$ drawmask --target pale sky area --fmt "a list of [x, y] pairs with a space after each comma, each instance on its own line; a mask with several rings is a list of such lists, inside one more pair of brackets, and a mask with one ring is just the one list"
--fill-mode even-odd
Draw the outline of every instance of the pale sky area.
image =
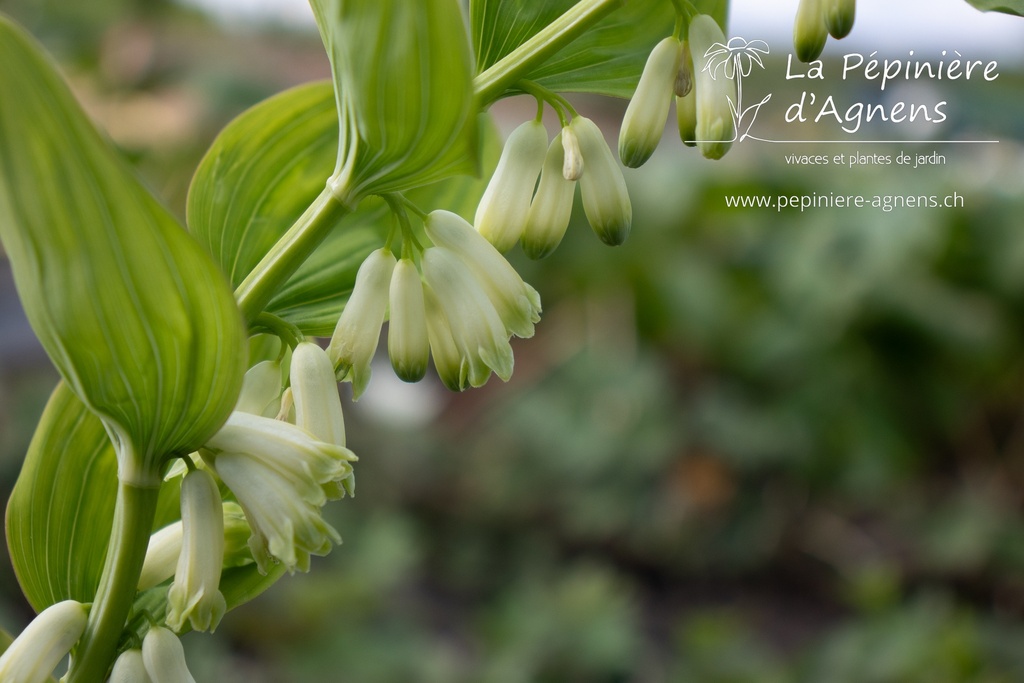
[[[972, 57], [991, 56], [1007, 61], [1024, 62], [1024, 18], [977, 11], [963, 0], [857, 0], [857, 22], [852, 34], [841, 42], [830, 41], [828, 50], [840, 54], [850, 50], [879, 50], [891, 52], [910, 50], [950, 50], [969, 51]], [[789, 45], [797, 0], [733, 0], [730, 33], [750, 40], [758, 38], [780, 47]], [[185, 3], [205, 8], [225, 22], [279, 20], [293, 26], [314, 26], [312, 13], [306, 0], [180, 0]]]

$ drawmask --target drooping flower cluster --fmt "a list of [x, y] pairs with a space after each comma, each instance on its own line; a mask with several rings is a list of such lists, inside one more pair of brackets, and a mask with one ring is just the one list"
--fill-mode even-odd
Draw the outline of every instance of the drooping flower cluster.
[[[127, 651], [114, 669], [122, 680], [190, 681], [174, 630], [214, 631], [227, 607], [220, 585], [223, 569], [254, 563], [265, 574], [271, 563], [279, 563], [290, 571], [308, 571], [310, 556], [326, 554], [341, 537], [322, 517], [321, 508], [328, 501], [353, 493], [352, 465], [356, 457], [345, 446], [344, 420], [333, 367], [324, 350], [313, 342], [299, 342], [292, 351], [287, 375], [290, 385], [286, 390], [280, 361], [262, 361], [248, 371], [236, 408], [222, 428], [198, 452], [198, 464], [190, 460], [181, 482], [181, 520], [152, 535], [139, 582], [139, 590], [151, 589], [174, 575], [167, 591], [166, 629], [154, 627], [145, 638], [141, 653]], [[218, 479], [230, 492], [235, 501], [222, 501]], [[141, 660], [149, 678], [137, 677]], [[157, 673], [178, 670], [177, 674]]]
[[[341, 498], [351, 487], [353, 453], [345, 447], [344, 422], [332, 366], [324, 351], [314, 343], [302, 342], [293, 351], [290, 371], [291, 385], [286, 395], [294, 413], [295, 424], [267, 416], [235, 411], [218, 433], [208, 441], [201, 453], [204, 462], [215, 472], [237, 499], [251, 528], [249, 547], [260, 568], [265, 571], [271, 562], [280, 562], [290, 571], [308, 571], [310, 555], [325, 555], [341, 537], [322, 517], [321, 508], [327, 501]], [[243, 395], [245, 402], [254, 399]]]
[[433, 357], [435, 369], [446, 386], [457, 391], [485, 384], [492, 372], [505, 381], [512, 375], [513, 361], [510, 336], [531, 337], [542, 310], [538, 293], [524, 281], [499, 252], [456, 213], [435, 210], [424, 219], [425, 235], [432, 245], [415, 249], [412, 237], [407, 237], [407, 250], [398, 261], [387, 246], [371, 254], [360, 267], [350, 301], [340, 317], [328, 351], [339, 379], [351, 379], [356, 399], [364, 390], [370, 374], [370, 363], [377, 346], [383, 321], [390, 319], [388, 346], [393, 368], [402, 380], [417, 381], [425, 375], [428, 357]]
[[828, 34], [839, 40], [849, 34], [854, 25], [856, 9], [856, 0], [800, 0], [794, 24], [794, 46], [797, 57], [802, 61], [809, 62], [818, 59], [827, 41]]
[[580, 185], [583, 208], [593, 230], [604, 243], [614, 246], [622, 244], [628, 236], [632, 221], [632, 208], [622, 173], [599, 128], [588, 118], [574, 114], [571, 120], [549, 144], [544, 126], [537, 119], [521, 124], [508, 138], [496, 169], [478, 206], [474, 226], [500, 252], [505, 252], [521, 240], [525, 253], [532, 258], [545, 257], [558, 246], [568, 226], [577, 180]]
[[619, 140], [619, 154], [624, 164], [634, 168], [639, 167], [649, 159], [661, 139], [673, 96], [675, 96], [679, 132], [684, 144], [698, 147], [705, 158], [719, 159], [726, 153], [737, 136], [736, 119], [738, 115], [737, 78], [732, 60], [714, 60], [721, 48], [728, 52], [732, 43], [727, 44], [723, 30], [710, 15], [701, 14], [690, 18], [685, 42], [674, 36], [663, 39], [652, 50], [623, 120]]

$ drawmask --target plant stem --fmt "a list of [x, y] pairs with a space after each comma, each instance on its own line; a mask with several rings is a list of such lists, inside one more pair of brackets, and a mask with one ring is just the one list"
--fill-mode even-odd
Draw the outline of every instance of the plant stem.
[[[313, 252], [342, 218], [353, 210], [352, 202], [345, 202], [329, 181], [327, 187], [249, 274], [235, 291], [236, 299], [247, 323], [252, 323], [265, 308], [277, 291]], [[475, 78], [474, 85], [481, 107], [485, 109], [537, 65], [577, 38], [599, 20], [623, 4], [626, 0], [581, 0], [562, 15], [531, 38]]]
[[67, 679], [67, 683], [93, 683], [104, 680], [111, 663], [135, 597], [155, 514], [159, 487], [141, 487], [119, 480], [112, 530], [101, 579], [84, 634], [78, 645]]
[[235, 295], [246, 322], [251, 323], [263, 310], [283, 284], [302, 264], [322, 242], [339, 221], [352, 211], [352, 207], [338, 198], [332, 188], [327, 187], [278, 241], [236, 289]]
[[482, 107], [485, 108], [501, 97], [504, 92], [526, 76], [530, 69], [538, 63], [543, 61], [574, 40], [606, 15], [623, 4], [625, 0], [581, 0], [577, 4], [507, 55], [477, 76], [474, 85]]

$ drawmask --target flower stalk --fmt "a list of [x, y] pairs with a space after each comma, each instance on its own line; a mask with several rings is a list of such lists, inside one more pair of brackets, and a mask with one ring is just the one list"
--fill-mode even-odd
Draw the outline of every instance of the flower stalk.
[[144, 561], [156, 509], [159, 487], [140, 487], [120, 480], [115, 505], [114, 520], [105, 562], [97, 592], [86, 627], [66, 679], [67, 683], [91, 683], [104, 680], [134, 599]]

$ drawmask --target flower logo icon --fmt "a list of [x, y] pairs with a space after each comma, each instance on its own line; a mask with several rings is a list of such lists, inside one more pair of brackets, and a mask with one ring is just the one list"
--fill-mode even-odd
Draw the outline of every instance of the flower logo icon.
[[[760, 108], [771, 99], [771, 93], [756, 104], [743, 109], [743, 79], [751, 74], [755, 64], [762, 69], [766, 68], [762, 57], [771, 53], [768, 44], [762, 40], [749, 41], [737, 36], [729, 39], [726, 43], [716, 42], [709, 47], [704, 54], [703, 70], [708, 72], [716, 81], [720, 75], [726, 79], [735, 79], [737, 87], [736, 103], [729, 98], [738, 141], [750, 137], [749, 132]], [[740, 127], [745, 119], [749, 119], [745, 128]]]

